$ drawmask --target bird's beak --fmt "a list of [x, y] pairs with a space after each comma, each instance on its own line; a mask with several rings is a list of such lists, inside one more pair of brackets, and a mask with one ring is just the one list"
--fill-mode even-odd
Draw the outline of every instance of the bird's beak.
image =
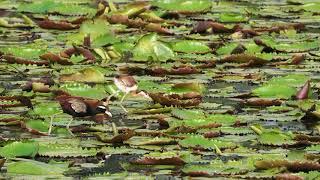
[[107, 109], [105, 112], [105, 114], [106, 114], [110, 117], [112, 117], [111, 111], [110, 113]]

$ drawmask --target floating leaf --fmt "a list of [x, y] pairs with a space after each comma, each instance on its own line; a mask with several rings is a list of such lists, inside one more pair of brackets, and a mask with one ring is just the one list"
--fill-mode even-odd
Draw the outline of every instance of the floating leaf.
[[18, 11], [26, 12], [39, 13], [45, 13], [52, 9], [60, 4], [55, 3], [53, 0], [45, 0], [35, 3], [28, 3], [22, 4], [18, 7]]
[[222, 13], [224, 14], [220, 14], [219, 21], [222, 22], [234, 23], [237, 22], [244, 22], [248, 20], [249, 19], [240, 14], [232, 13]]
[[0, 47], [0, 51], [6, 54], [11, 54], [14, 56], [18, 57], [22, 57], [26, 59], [30, 59], [39, 58], [39, 56], [45, 53], [47, 49], [47, 46], [45, 41], [41, 41], [39, 40], [34, 43], [26, 44], [27, 45], [12, 46]]
[[101, 35], [100, 35], [93, 39], [92, 46], [93, 47], [95, 48], [104, 46], [117, 43], [121, 41], [120, 40], [116, 38], [113, 34], [109, 33]]
[[73, 74], [65, 75], [61, 75], [59, 80], [63, 82], [67, 81], [78, 82], [91, 82], [96, 83], [103, 82], [105, 81], [104, 74], [97, 69], [93, 68], [87, 68], [80, 70], [80, 71]]
[[67, 144], [49, 143], [51, 142], [47, 143], [39, 143], [39, 150], [38, 154], [39, 156], [58, 157], [87, 157], [94, 156], [98, 153], [97, 152], [94, 148], [90, 149], [83, 148], [79, 146]]
[[320, 11], [319, 12], [320, 4], [320, 3], [307, 3], [303, 5], [302, 4], [301, 8], [306, 11], [314, 12], [315, 13], [319, 13]]
[[305, 75], [299, 74], [288, 74], [290, 75], [279, 77], [275, 77], [271, 79], [266, 83], [269, 84], [280, 84], [280, 85], [284, 84], [295, 87], [297, 86], [301, 86], [307, 81], [311, 78]]
[[70, 9], [67, 5], [61, 2], [57, 2], [52, 0], [43, 0], [43, 1], [28, 3], [23, 3], [18, 6], [18, 11], [22, 12], [41, 13], [47, 13], [49, 12], [54, 13], [58, 13], [66, 15], [84, 15], [88, 14], [92, 16], [96, 11], [96, 10], [92, 8], [79, 5], [73, 5], [73, 8]]
[[252, 91], [253, 94], [262, 98], [275, 98], [288, 99], [295, 95], [297, 91], [295, 87], [303, 85], [309, 78], [308, 76], [296, 74], [297, 75], [289, 75], [281, 77], [277, 77], [273, 78], [269, 81], [260, 87], [257, 88]]
[[71, 95], [74, 96], [78, 96], [86, 98], [98, 99], [102, 99], [106, 97], [107, 97], [107, 95], [104, 88], [96, 86], [94, 87], [92, 87], [86, 84], [74, 83], [68, 83], [61, 86], [60, 87], [61, 90], [65, 91]]
[[158, 40], [158, 35], [154, 33], [150, 34], [148, 34], [139, 39], [138, 43], [135, 46], [132, 52], [133, 52], [134, 60], [139, 61], [148, 61], [150, 60], [155, 61], [159, 61], [164, 62], [174, 57], [174, 53], [170, 47], [165, 43]]
[[113, 33], [109, 27], [109, 23], [105, 20], [101, 19], [96, 19], [92, 21], [86, 21], [81, 24], [80, 28], [78, 33], [67, 36], [67, 38], [71, 43], [82, 44], [84, 37], [88, 36], [89, 35], [93, 42], [92, 43], [93, 47], [99, 47], [105, 45], [114, 43], [118, 41], [116, 37]]
[[174, 108], [171, 112], [172, 115], [180, 119], [200, 119], [205, 118], [205, 115], [203, 111], [199, 110], [180, 109]]
[[161, 0], [157, 1], [154, 1], [153, 4], [161, 8], [166, 10], [183, 12], [187, 13], [192, 12], [200, 12], [205, 11], [210, 9], [212, 5], [212, 2], [209, 0]]
[[224, 162], [220, 160], [215, 160], [210, 162], [210, 164], [196, 165], [188, 165], [183, 168], [182, 171], [187, 174], [191, 176], [205, 176], [214, 177], [217, 175], [229, 175], [242, 174], [247, 172], [248, 168], [246, 167], [246, 163], [242, 161], [232, 161]]
[[260, 134], [258, 139], [259, 143], [269, 145], [277, 145], [275, 146], [287, 145], [294, 144], [293, 135], [289, 133], [283, 133], [279, 131], [273, 130], [269, 131], [267, 131]]
[[159, 152], [155, 152], [145, 155], [141, 158], [135, 161], [134, 163], [138, 164], [151, 165], [161, 164], [162, 165], [181, 165], [185, 164], [185, 161], [179, 156], [184, 153], [171, 152], [157, 153]]
[[62, 113], [62, 110], [59, 103], [57, 102], [50, 102], [48, 103], [42, 103], [35, 106], [33, 110], [34, 113], [40, 116], [44, 116], [44, 117], [48, 116], [52, 116], [56, 114]]
[[211, 50], [208, 46], [201, 42], [197, 41], [184, 40], [186, 41], [179, 41], [172, 44], [172, 49], [177, 52], [190, 53], [198, 53], [200, 54], [209, 53]]
[[192, 93], [186, 93], [181, 95], [177, 94], [173, 94], [155, 93], [149, 93], [149, 95], [155, 102], [165, 106], [173, 106], [182, 107], [195, 106], [199, 105], [202, 101], [202, 98], [200, 94], [191, 92]]
[[47, 133], [49, 129], [50, 124], [48, 122], [40, 120], [30, 120], [26, 122], [25, 123], [25, 127], [28, 131], [32, 133], [37, 134], [43, 135]]
[[256, 168], [259, 169], [267, 169], [284, 167], [288, 169], [290, 171], [319, 171], [320, 169], [320, 164], [318, 163], [312, 162], [296, 161], [278, 160], [265, 160], [261, 161], [257, 161], [255, 164]]
[[173, 87], [169, 84], [165, 84], [163, 83], [161, 84], [150, 81], [142, 80], [138, 82], [139, 91], [140, 90], [145, 91], [149, 93], [162, 92], [167, 92]]
[[218, 55], [230, 55], [235, 48], [240, 44], [237, 43], [229, 43], [217, 49], [216, 52]]
[[280, 84], [278, 85], [274, 84], [270, 84], [272, 85], [266, 84], [268, 85], [264, 85], [261, 87], [257, 88], [252, 91], [253, 94], [262, 98], [273, 98], [288, 99], [295, 95], [296, 91], [296, 89], [292, 87], [286, 85]]
[[32, 142], [23, 142], [15, 141], [0, 148], [0, 156], [8, 158], [19, 157], [33, 157], [37, 154], [39, 147], [38, 143]]
[[236, 144], [232, 143], [232, 142], [216, 140], [212, 139], [207, 139], [203, 137], [199, 136], [191, 136], [187, 138], [179, 141], [179, 144], [180, 146], [188, 148], [188, 147], [195, 148], [211, 149], [217, 149], [215, 148], [224, 149], [229, 148], [236, 147]]
[[16, 174], [38, 175], [61, 175], [69, 168], [65, 167], [62, 167], [57, 165], [53, 165], [37, 161], [27, 160], [23, 161], [15, 162], [8, 164], [7, 168], [7, 172], [9, 173]]

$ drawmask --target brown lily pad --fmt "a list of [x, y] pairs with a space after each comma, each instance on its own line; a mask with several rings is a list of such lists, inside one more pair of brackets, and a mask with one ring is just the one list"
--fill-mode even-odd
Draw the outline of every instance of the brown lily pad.
[[0, 104], [0, 107], [14, 107], [27, 106], [29, 108], [33, 108], [32, 103], [29, 97], [23, 96], [0, 96], [0, 101], [12, 101], [16, 102], [17, 100], [17, 103], [4, 104]]
[[298, 161], [277, 160], [276, 160], [261, 160], [263, 161], [258, 161], [255, 163], [255, 167], [258, 169], [267, 169], [284, 167], [288, 169], [288, 170], [292, 172], [307, 171], [320, 171], [320, 164], [316, 162]]
[[202, 98], [200, 94], [198, 93], [188, 93], [180, 95], [178, 94], [174, 94], [156, 93], [150, 93], [149, 95], [155, 102], [165, 106], [173, 106], [182, 107], [195, 106], [199, 105], [202, 101]]
[[46, 60], [51, 62], [56, 63], [63, 65], [72, 65], [73, 63], [66, 58], [64, 58], [58, 55], [54, 54], [50, 52], [47, 53], [40, 56], [41, 59]]
[[69, 30], [78, 29], [80, 26], [78, 24], [74, 24], [64, 21], [54, 21], [49, 19], [45, 19], [43, 20], [38, 22], [38, 24], [41, 28], [46, 29], [51, 29], [62, 30], [66, 31], [64, 30]]
[[185, 164], [185, 162], [179, 157], [175, 157], [161, 158], [145, 157], [142, 158], [137, 160], [133, 162], [134, 164], [147, 165], [176, 165], [180, 166]]
[[243, 54], [232, 54], [234, 55], [230, 55], [223, 58], [219, 61], [217, 62], [224, 63], [242, 63], [242, 67], [263, 66], [261, 65], [263, 65], [269, 62], [270, 61], [254, 56], [255, 55]]
[[123, 129], [119, 129], [117, 134], [111, 137], [104, 137], [97, 135], [98, 140], [99, 140], [106, 143], [122, 143], [127, 140], [134, 136], [134, 130], [127, 128]]
[[2, 58], [6, 60], [7, 63], [14, 64], [18, 64], [33, 65], [44, 66], [48, 66], [49, 64], [49, 62], [47, 61], [35, 61], [22, 58], [13, 56], [14, 55], [3, 55]]
[[282, 104], [284, 102], [278, 99], [261, 98], [249, 98], [244, 101], [244, 104], [251, 106], [278, 106]]

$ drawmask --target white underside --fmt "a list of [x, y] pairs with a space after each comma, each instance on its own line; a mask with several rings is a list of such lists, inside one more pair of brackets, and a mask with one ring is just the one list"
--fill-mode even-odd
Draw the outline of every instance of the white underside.
[[115, 84], [119, 90], [123, 92], [128, 93], [135, 91], [139, 88], [138, 87], [137, 85], [131, 86], [133, 87], [128, 87], [126, 86], [117, 79], [115, 77], [114, 82]]

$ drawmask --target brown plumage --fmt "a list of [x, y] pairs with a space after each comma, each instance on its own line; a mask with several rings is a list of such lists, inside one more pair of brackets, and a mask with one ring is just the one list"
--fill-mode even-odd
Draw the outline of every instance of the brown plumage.
[[127, 75], [117, 75], [115, 78], [115, 80], [119, 81], [121, 83], [125, 86], [128, 87], [132, 87], [136, 85], [137, 83], [135, 79], [131, 76]]
[[80, 97], [62, 95], [62, 96], [55, 97], [59, 102], [64, 112], [71, 115], [76, 117], [93, 116], [100, 113], [104, 113], [110, 116], [111, 116], [111, 114], [108, 107], [106, 103], [102, 101], [91, 99], [87, 99]]

